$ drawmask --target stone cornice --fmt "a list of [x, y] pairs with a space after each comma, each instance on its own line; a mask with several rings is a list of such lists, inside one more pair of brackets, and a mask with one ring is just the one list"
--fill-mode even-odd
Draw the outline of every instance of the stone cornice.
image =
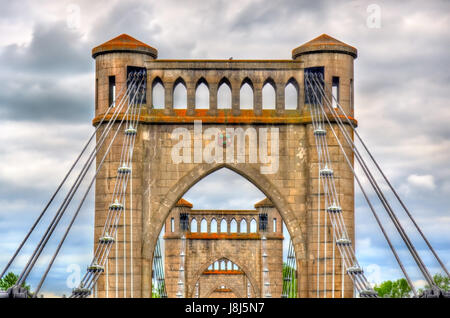
[[[262, 115], [256, 115], [253, 110], [240, 110], [240, 115], [233, 115], [232, 109], [222, 110], [224, 109], [216, 110], [216, 114], [211, 113], [211, 111], [206, 109], [194, 110], [193, 114], [188, 114], [187, 109], [176, 109], [172, 110], [172, 114], [167, 114], [165, 110], [161, 109], [153, 109], [149, 111], [144, 108], [138, 121], [145, 124], [192, 124], [196, 120], [201, 120], [203, 124], [309, 124], [313, 122], [308, 112], [300, 112], [296, 110], [285, 110], [280, 113], [276, 110], [262, 110]], [[103, 113], [93, 119], [93, 125], [98, 124], [103, 117]], [[357, 126], [357, 120], [350, 116], [348, 117], [355, 126]], [[121, 113], [116, 120], [120, 121], [125, 114]], [[107, 115], [104, 122], [108, 122], [111, 118], [111, 115]], [[331, 114], [327, 116], [331, 122], [335, 122]], [[346, 124], [345, 115], [339, 116]]]

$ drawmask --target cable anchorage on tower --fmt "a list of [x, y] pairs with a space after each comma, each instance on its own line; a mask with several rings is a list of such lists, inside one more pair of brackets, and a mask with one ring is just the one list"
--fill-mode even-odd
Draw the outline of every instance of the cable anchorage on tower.
[[324, 168], [319, 171], [320, 176], [325, 176], [323, 177], [329, 176], [333, 176], [333, 172], [334, 173], [332, 169], [331, 169], [326, 166]]
[[97, 273], [104, 272], [104, 266], [100, 265], [96, 263], [92, 264], [93, 265], [88, 266], [87, 270], [88, 272]]
[[319, 127], [315, 129], [313, 133], [315, 134], [313, 135], [320, 136], [325, 136], [327, 132], [326, 131], [326, 130], [320, 127]]
[[105, 235], [99, 238], [99, 243], [108, 244], [113, 243], [115, 242], [115, 238], [112, 236], [108, 234], [110, 233], [106, 232]]
[[347, 246], [351, 245], [351, 240], [347, 239], [349, 238], [343, 237], [341, 238], [340, 238], [336, 240], [336, 244], [342, 246]]
[[342, 212], [342, 210], [341, 206], [335, 205], [337, 204], [333, 204], [327, 207], [327, 212], [332, 213], [338, 213]]
[[91, 293], [90, 289], [85, 287], [84, 286], [81, 282], [80, 285], [81, 286], [72, 289], [72, 294], [78, 296], [83, 296], [85, 297], [90, 295]]
[[118, 168], [118, 173], [126, 174], [131, 172], [131, 167], [130, 167], [125, 164], [122, 165], [122, 166]]
[[350, 274], [363, 274], [363, 272], [362, 268], [355, 264], [356, 265], [350, 266], [352, 267], [347, 268], [347, 273]]
[[125, 131], [125, 135], [136, 135], [137, 131], [136, 129], [131, 126], [129, 126]]
[[122, 210], [123, 208], [123, 204], [122, 204], [116, 199], [114, 203], [113, 203], [108, 207], [112, 210]]

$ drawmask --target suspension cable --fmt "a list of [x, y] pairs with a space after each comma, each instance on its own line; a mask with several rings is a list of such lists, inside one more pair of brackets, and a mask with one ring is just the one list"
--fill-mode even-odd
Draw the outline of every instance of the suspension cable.
[[[118, 189], [122, 189], [120, 185], [123, 180], [123, 174], [119, 173], [118, 173], [116, 177], [116, 181], [115, 186], [113, 193], [113, 197], [116, 196]], [[124, 149], [128, 147], [130, 140], [127, 135], [123, 144], [121, 157], [120, 162], [124, 162]], [[107, 229], [106, 225], [105, 225], [102, 232], [102, 235], [108, 234], [110, 233], [106, 231]], [[100, 247], [98, 244], [95, 254], [96, 256]], [[110, 219], [110, 214], [109, 212], [107, 219], [108, 217], [108, 223]], [[134, 113], [134, 108], [132, 108], [132, 112]]]
[[334, 136], [338, 143], [342, 153], [357, 182], [358, 185], [371, 211], [374, 216], [377, 223], [391, 250], [395, 257], [397, 262], [409, 284], [414, 294], [417, 295], [415, 288], [405, 269], [403, 264], [400, 259], [395, 249], [376, 212], [362, 184], [353, 167], [351, 162], [348, 157], [330, 121], [326, 115], [325, 111], [322, 107], [322, 112], [327, 121], [330, 128]]
[[[328, 169], [331, 173], [330, 177], [321, 178], [324, 182], [324, 186], [331, 191], [331, 197], [328, 197], [328, 203], [327, 212], [331, 206], [331, 198], [333, 199], [333, 204], [338, 204], [339, 202], [333, 178], [331, 167], [331, 161], [326, 140], [323, 133], [319, 134], [314, 133], [319, 156], [320, 159], [320, 154], [323, 150], [326, 159], [323, 169]], [[312, 107], [312, 104], [310, 100], [311, 94], [307, 92], [307, 97], [310, 108], [314, 131], [319, 130], [323, 130], [323, 119], [319, 112], [319, 107]], [[350, 278], [354, 281], [355, 285], [359, 291], [369, 290], [370, 286], [367, 281], [361, 270], [360, 270], [355, 273], [349, 273]], [[334, 231], [338, 230], [342, 233], [340, 236], [341, 238], [348, 236], [341, 213], [337, 213], [339, 222], [333, 221], [335, 213], [329, 213], [330, 218], [331, 218]], [[348, 252], [350, 254], [353, 264], [357, 265], [359, 270], [353, 250], [348, 246], [344, 246], [338, 245], [338, 249], [343, 257], [344, 265], [348, 266], [349, 257]], [[318, 102], [313, 104], [321, 105], [321, 102], [315, 93], [315, 90], [311, 90]], [[319, 170], [322, 163], [323, 164], [322, 160], [319, 160]], [[308, 76], [305, 77], [308, 85], [309, 81]], [[375, 295], [368, 295], [369, 298]], [[320, 123], [316, 121], [319, 119]]]
[[[325, 116], [324, 116], [327, 120], [330, 125], [328, 118], [323, 110], [323, 107], [321, 106], [322, 111]], [[346, 248], [350, 250], [349, 251], [350, 253], [354, 255], [354, 254], [353, 250], [348, 247]], [[319, 99], [316, 94], [315, 91], [316, 90], [313, 90], [313, 94], [315, 95], [317, 99]], [[364, 276], [363, 279], [365, 282], [365, 284], [369, 284], [368, 283]], [[351, 165], [350, 161], [348, 161], [348, 163], [350, 167]], [[330, 127], [333, 131], [334, 133], [334, 130], [331, 125]], [[307, 83], [309, 83], [309, 79], [307, 77]], [[343, 150], [344, 155], [346, 156], [345, 152]], [[339, 214], [339, 215], [342, 219], [342, 215]], [[338, 139], [337, 138], [338, 143], [340, 143]], [[353, 171], [353, 168], [351, 166], [352, 171]], [[320, 85], [320, 82], [319, 84], [315, 83], [318, 85]], [[338, 137], [336, 136], [335, 136], [336, 138]]]
[[[105, 234], [107, 228], [113, 229], [112, 232], [113, 237], [117, 231], [117, 223], [121, 215], [122, 210], [118, 208], [119, 212], [117, 214], [117, 209], [113, 209], [110, 208], [106, 222], [103, 231]], [[99, 264], [102, 264], [106, 261], [107, 255], [108, 255], [112, 244], [107, 244], [108, 246], [104, 247], [103, 244], [98, 244], [95, 255], [91, 264], [92, 266], [97, 260]], [[122, 190], [124, 188], [119, 185], [123, 182], [125, 189], [129, 178], [130, 173], [126, 173], [124, 178], [116, 178], [115, 190], [113, 194], [113, 201], [115, 196], [117, 197], [116, 202], [123, 202], [124, 195], [121, 191], [117, 194], [118, 189]], [[90, 290], [97, 280], [100, 274], [100, 272], [91, 273], [89, 270], [85, 275], [80, 285], [83, 285]], [[134, 133], [132, 138], [128, 138], [124, 145], [128, 145], [128, 140], [131, 144], [129, 152], [125, 156], [126, 158], [125, 163], [131, 162], [136, 133]], [[139, 121], [141, 106], [144, 95], [142, 95], [139, 108], [139, 112], [136, 117], [135, 107], [132, 108], [132, 117], [136, 128]], [[79, 295], [71, 295], [74, 297], [78, 297]], [[132, 126], [128, 127], [132, 129]], [[122, 152], [124, 153], [124, 147]], [[82, 298], [85, 295], [81, 295]]]
[[[137, 91], [139, 91], [140, 86], [144, 80], [145, 79], [142, 79], [138, 87], [138, 88], [134, 94], [134, 95], [131, 102], [129, 102], [130, 105], [133, 104], [137, 93]], [[87, 289], [83, 287], [85, 287], [83, 281], [80, 283], [80, 287], [84, 288], [85, 290]], [[106, 266], [107, 276], [108, 274], [108, 263], [106, 260]], [[71, 298], [80, 296], [72, 294], [70, 297]], [[140, 71], [137, 75], [142, 76], [143, 76]], [[88, 272], [88, 277], [91, 276], [91, 272]], [[123, 119], [127, 116], [123, 116], [121, 124], [123, 121]], [[93, 262], [91, 262], [91, 264], [92, 266], [95, 260], [95, 258]], [[134, 106], [130, 109], [134, 110]], [[106, 292], [108, 296], [108, 289]], [[115, 234], [114, 232], [113, 236], [113, 238]], [[142, 97], [141, 100], [142, 102]], [[107, 284], [108, 286], [108, 281]], [[86, 278], [86, 275], [85, 276]]]
[[[79, 161], [85, 151], [86, 150], [96, 134], [99, 128], [104, 121], [106, 117], [109, 113], [111, 109], [112, 103], [101, 119], [99, 123], [87, 141], [76, 159], [64, 177], [38, 217], [33, 224], [23, 240], [18, 247], [1, 273], [0, 278], [2, 278], [28, 239], [33, 231], [44, 215], [58, 193]], [[119, 93], [119, 96], [123, 92], [124, 86]]]
[[[402, 226], [395, 214], [395, 213], [384, 195], [375, 179], [368, 168], [364, 160], [360, 154], [359, 151], [351, 139], [343, 125], [342, 121], [336, 112], [330, 104], [328, 98], [325, 96], [327, 106], [338, 123], [338, 127], [339, 127], [343, 134], [345, 139], [354, 153], [364, 172], [368, 178], [382, 204], [393, 222], [396, 228], [409, 250], [419, 268], [427, 281], [431, 286], [435, 285], [435, 284], [425, 265], [420, 257], [411, 241]], [[319, 87], [319, 88], [324, 96], [323, 88]]]
[[[94, 159], [96, 155], [103, 143], [111, 127], [110, 123], [109, 121], [107, 127], [103, 132], [99, 142], [91, 153], [79, 174], [76, 180], [70, 189], [66, 196], [64, 200], [42, 238], [33, 253], [23, 271], [19, 277], [17, 283], [19, 285], [23, 283], [27, 277], [40, 255], [55, 229], [66, 210], [66, 209], [69, 204], [82, 181]], [[121, 106], [117, 107], [113, 115], [117, 117], [119, 110], [123, 107], [124, 101], [123, 97], [121, 101]]]
[[133, 163], [131, 160], [130, 165], [131, 170], [130, 175], [130, 295], [132, 299], [134, 296], [134, 270], [133, 265], [134, 267], [133, 260], [133, 239], [134, 241], [133, 234], [133, 181]]
[[[117, 232], [117, 225], [121, 215], [122, 210], [121, 210], [117, 213], [110, 214], [109, 222], [113, 222], [113, 224], [109, 225], [109, 227], [114, 229], [113, 232]], [[128, 155], [132, 154], [133, 149], [134, 145], [134, 139], [133, 137], [130, 141], [130, 150], [126, 157], [125, 161], [124, 161], [127, 166], [129, 166], [129, 162], [131, 162], [131, 157]], [[101, 262], [103, 262], [104, 257], [109, 253], [110, 248], [106, 248], [102, 250], [100, 250], [102, 254], [100, 254], [101, 256], [97, 256], [97, 260], [100, 257]], [[119, 185], [122, 181], [124, 185], [123, 189], [124, 187], [125, 189], [129, 178], [129, 174], [126, 174], [128, 175], [124, 178], [119, 179]], [[123, 200], [125, 195], [122, 190], [117, 195], [119, 198], [119, 202], [123, 202]], [[117, 189], [121, 189], [120, 185], [115, 188]], [[139, 114], [136, 118], [137, 121], [137, 119], [140, 115]], [[133, 110], [134, 112], [134, 107]], [[105, 227], [106, 229], [106, 224]]]
[[[119, 124], [115, 133], [112, 138], [99, 164], [95, 174], [92, 178], [87, 189], [84, 194], [82, 199], [78, 206], [78, 207], [60, 242], [45, 272], [40, 281], [36, 290], [35, 295], [38, 293], [50, 270], [68, 234], [71, 229], [73, 224], [81, 209], [89, 192], [92, 187], [99, 172], [104, 162], [119, 131], [124, 121], [125, 117], [124, 115]], [[128, 106], [126, 113], [128, 113], [130, 106]]]
[[369, 150], [366, 144], [362, 139], [353, 123], [349, 119], [346, 113], [343, 108], [337, 100], [335, 96], [332, 97], [340, 111], [342, 112], [347, 122], [350, 126], [356, 135], [361, 144], [380, 173], [383, 178], [406, 213], [421, 236], [436, 259], [440, 265], [449, 278], [450, 274], [445, 265], [441, 260], [432, 246], [416, 222], [409, 210], [406, 206], [389, 180]]

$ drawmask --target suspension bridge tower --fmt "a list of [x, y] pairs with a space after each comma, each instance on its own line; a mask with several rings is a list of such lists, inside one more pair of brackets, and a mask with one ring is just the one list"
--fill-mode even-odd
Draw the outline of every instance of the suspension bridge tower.
[[[123, 128], [118, 134], [96, 180], [95, 191], [95, 232], [94, 251], [99, 249], [111, 208], [121, 208], [121, 218], [108, 231], [115, 229], [114, 243], [107, 253], [100, 257], [93, 257], [99, 262], [106, 260], [93, 291], [94, 297], [151, 297], [154, 254], [160, 232], [164, 224], [170, 226], [168, 218], [186, 191], [202, 178], [215, 171], [225, 167], [245, 177], [264, 193], [284, 222], [292, 240], [298, 274], [298, 297], [353, 297], [354, 285], [347, 269], [355, 264], [344, 256], [339, 242], [345, 241], [345, 248], [354, 251], [354, 196], [353, 175], [331, 133], [321, 133], [321, 127], [317, 126], [310, 105], [307, 74], [320, 74], [324, 91], [319, 93], [330, 100], [336, 99], [350, 116], [353, 123], [353, 62], [357, 55], [356, 49], [325, 34], [292, 50], [292, 60], [158, 60], [156, 49], [127, 35], [123, 34], [93, 49], [92, 54], [96, 64], [95, 87], [95, 112], [94, 125], [106, 125], [113, 115], [105, 113], [118, 107], [117, 103], [130, 92], [130, 72], [142, 72], [144, 79], [141, 100], [142, 109], [137, 118], [136, 134], [130, 166], [122, 167], [121, 148], [127, 137]], [[238, 160], [227, 160], [226, 153], [240, 141], [231, 136], [231, 145], [221, 148], [224, 156], [211, 162], [199, 156], [196, 147], [198, 139], [202, 150], [212, 142], [199, 135], [195, 124], [201, 122], [202, 133], [211, 129], [219, 134], [230, 129], [240, 129], [247, 134], [243, 142], [244, 155]], [[173, 161], [173, 150], [180, 140], [174, 137], [174, 129], [182, 129], [189, 138], [184, 158], [179, 162]], [[205, 82], [209, 91], [209, 109], [197, 109], [196, 104], [196, 88]], [[272, 86], [275, 92], [275, 106], [269, 110], [263, 107], [262, 89], [267, 85]], [[223, 84], [231, 89], [231, 108], [225, 109], [218, 103], [218, 90]], [[245, 84], [249, 84], [253, 92], [253, 104], [250, 109], [240, 104], [240, 89]], [[129, 181], [122, 197], [116, 203], [117, 175], [124, 172], [129, 173]], [[187, 106], [183, 109], [174, 103], [174, 89], [181, 84], [186, 90]], [[285, 108], [285, 88], [291, 84], [296, 88], [296, 106], [290, 109]], [[325, 138], [329, 160], [324, 167], [315, 139]], [[153, 89], [159, 83], [164, 89], [162, 109], [155, 107]], [[267, 138], [269, 161], [259, 160], [264, 143], [252, 142]], [[123, 110], [115, 120], [115, 126], [128, 115]], [[333, 223], [330, 213], [339, 214], [339, 223]], [[343, 146], [351, 161], [353, 156], [349, 147]], [[258, 155], [256, 161], [249, 154], [256, 149]], [[98, 138], [104, 130], [100, 126]], [[107, 141], [114, 137], [109, 134]], [[171, 286], [171, 294], [176, 288]]]

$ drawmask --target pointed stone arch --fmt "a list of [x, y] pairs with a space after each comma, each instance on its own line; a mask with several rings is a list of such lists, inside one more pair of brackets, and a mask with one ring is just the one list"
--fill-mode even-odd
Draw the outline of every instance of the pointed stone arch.
[[205, 84], [208, 89], [209, 89], [209, 84], [207, 80], [203, 77], [200, 77], [196, 82], [195, 89], [197, 89], [199, 85], [204, 84]]
[[[274, 80], [270, 77], [269, 77], [263, 82], [262, 89], [262, 109], [275, 109], [276, 107], [276, 94], [277, 86]], [[274, 100], [266, 100], [269, 99], [269, 98]]]
[[[306, 253], [306, 243], [302, 230], [298, 225], [300, 222], [296, 217], [289, 203], [279, 189], [274, 184], [268, 176], [260, 173], [259, 167], [248, 164], [243, 165], [226, 163], [203, 163], [195, 165], [194, 167], [177, 180], [179, 181], [171, 187], [165, 196], [158, 205], [158, 210], [154, 211], [154, 215], [158, 220], [159, 224], [153, 227], [154, 232], [149, 233], [149, 227], [144, 227], [143, 237], [148, 239], [143, 239], [143, 257], [150, 260], [142, 270], [151, 273], [151, 262], [156, 241], [164, 223], [170, 212], [181, 197], [198, 182], [210, 174], [220, 169], [225, 168], [229, 169], [242, 176], [254, 185], [269, 198], [281, 215], [284, 222], [294, 244], [294, 248], [297, 260], [306, 260], [310, 258]], [[144, 285], [147, 282], [143, 281]]]
[[[187, 85], [185, 81], [182, 77], [178, 77], [174, 82], [173, 84], [172, 93], [172, 99], [174, 104], [173, 107], [175, 109], [187, 109], [187, 102], [188, 104], [187, 97]], [[181, 84], [184, 88], [181, 92], [185, 96], [182, 96], [183, 100], [181, 101], [176, 101], [175, 91], [180, 87]]]
[[210, 107], [210, 87], [208, 82], [204, 77], [200, 77], [195, 83], [194, 101], [194, 105], [195, 109], [209, 109]]
[[[292, 77], [286, 82], [285, 87], [285, 92], [284, 109], [299, 109], [300, 101], [300, 89], [299, 85], [297, 81], [294, 77]], [[295, 107], [287, 107], [289, 106], [287, 100], [289, 99], [295, 99]], [[295, 93], [290, 96], [288, 89], [291, 84], [295, 88]]]
[[[151, 99], [152, 103], [151, 108], [158, 109], [164, 109], [165, 103], [165, 87], [164, 83], [160, 77], [156, 76], [153, 80], [151, 86]], [[160, 91], [159, 87], [162, 87], [162, 91]]]
[[[230, 81], [227, 77], [222, 77], [217, 86], [217, 105], [218, 109], [231, 109], [232, 107], [232, 85]], [[228, 90], [229, 96], [226, 97], [226, 100], [221, 100], [224, 99], [220, 97], [221, 92], [222, 88], [223, 90], [224, 85], [228, 87]]]
[[240, 88], [239, 97], [240, 95], [240, 109], [254, 109], [255, 101], [255, 88], [252, 81], [249, 77], [245, 77], [241, 83]]
[[246, 219], [244, 218], [242, 218], [239, 223], [239, 233], [248, 233], [248, 223]]
[[210, 223], [210, 233], [218, 233], [218, 224], [217, 219], [213, 217]]

